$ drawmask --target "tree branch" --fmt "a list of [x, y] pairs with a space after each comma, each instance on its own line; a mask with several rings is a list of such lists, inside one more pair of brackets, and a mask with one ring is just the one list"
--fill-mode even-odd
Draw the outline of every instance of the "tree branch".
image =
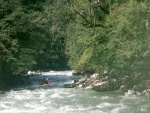
[[99, 7], [104, 13], [109, 14], [110, 13], [108, 9], [105, 8], [102, 4], [100, 0], [95, 0], [95, 1], [98, 5]]
[[102, 28], [106, 27], [106, 26], [100, 23], [98, 24], [94, 24], [92, 23], [88, 20], [86, 18], [81, 12], [77, 11], [77, 10], [73, 5], [70, 0], [67, 0], [67, 1], [71, 6], [76, 14], [77, 14], [83, 19], [85, 19], [83, 20], [87, 23], [83, 23], [75, 21], [75, 23], [79, 23], [85, 26], [90, 27], [104, 27]]
[[67, 0], [68, 2], [72, 7], [75, 13], [77, 14], [85, 20], [85, 22], [90, 23], [82, 13], [78, 11], [77, 10], [72, 4], [69, 0]]

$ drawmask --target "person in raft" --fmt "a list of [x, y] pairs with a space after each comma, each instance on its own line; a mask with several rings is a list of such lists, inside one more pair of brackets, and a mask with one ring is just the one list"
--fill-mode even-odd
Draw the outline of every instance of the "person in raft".
[[44, 78], [38, 82], [38, 85], [43, 85], [47, 84], [48, 86], [49, 82], [48, 78]]

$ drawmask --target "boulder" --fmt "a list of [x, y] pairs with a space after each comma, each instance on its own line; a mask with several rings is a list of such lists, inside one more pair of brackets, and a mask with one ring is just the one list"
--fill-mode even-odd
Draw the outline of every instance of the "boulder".
[[92, 85], [88, 85], [90, 86], [85, 87], [85, 89], [93, 89], [94, 86]]
[[125, 85], [121, 85], [119, 89], [119, 90], [124, 96], [124, 93], [128, 91], [127, 88], [127, 86]]
[[104, 81], [104, 82], [97, 83], [93, 85], [93, 89], [99, 91], [108, 91], [109, 90], [109, 86], [108, 81]]
[[94, 73], [93, 76], [92, 74], [90, 78], [92, 79], [96, 79], [100, 76], [99, 75], [98, 73]]
[[150, 98], [150, 89], [147, 89], [143, 91], [142, 94], [143, 95]]
[[74, 88], [76, 86], [73, 84], [64, 84], [64, 88]]

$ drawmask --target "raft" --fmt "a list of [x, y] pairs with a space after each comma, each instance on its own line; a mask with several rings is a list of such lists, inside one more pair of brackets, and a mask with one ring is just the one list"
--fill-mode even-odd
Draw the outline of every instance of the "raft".
[[50, 82], [47, 84], [37, 85], [40, 86], [51, 86], [52, 84], [52, 82]]

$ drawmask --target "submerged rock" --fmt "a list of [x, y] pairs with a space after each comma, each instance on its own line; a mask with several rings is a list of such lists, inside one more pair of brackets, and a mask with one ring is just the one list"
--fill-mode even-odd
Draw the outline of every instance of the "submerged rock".
[[0, 91], [0, 94], [5, 94], [5, 92], [4, 91]]
[[64, 84], [64, 88], [74, 88], [75, 87], [74, 84]]

